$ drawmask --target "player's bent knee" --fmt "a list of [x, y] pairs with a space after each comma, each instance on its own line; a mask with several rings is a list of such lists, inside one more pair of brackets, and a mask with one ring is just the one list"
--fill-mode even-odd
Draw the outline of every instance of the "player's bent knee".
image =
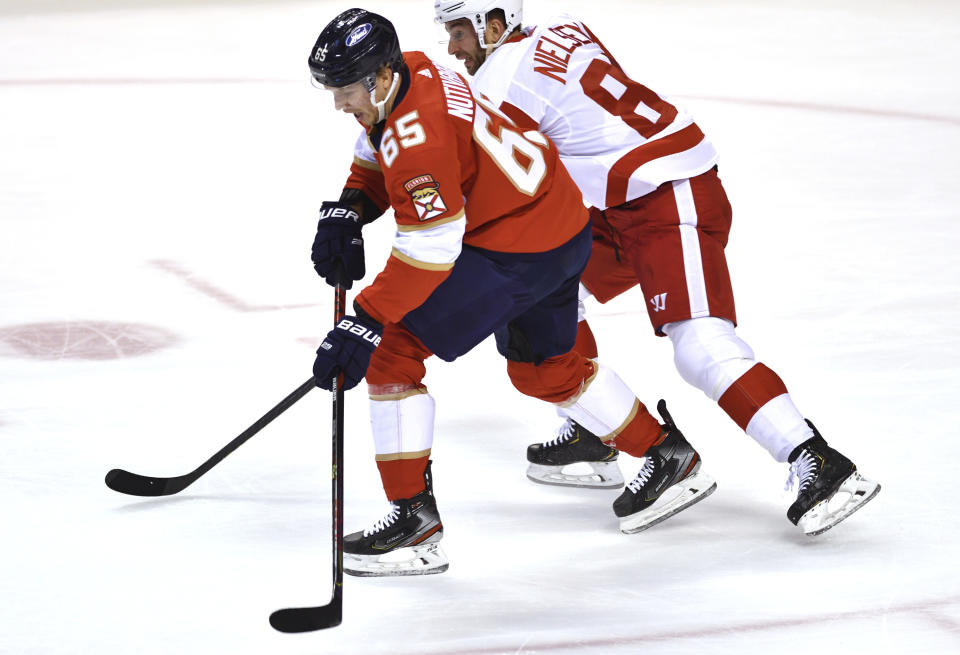
[[539, 365], [529, 362], [524, 362], [508, 359], [507, 372], [515, 388], [523, 394], [553, 403], [563, 402], [578, 393], [584, 381], [594, 374], [594, 364], [584, 356], [572, 351], [563, 355], [546, 359]]
[[667, 324], [664, 328], [674, 347], [674, 364], [685, 381], [703, 392], [715, 402], [730, 385], [756, 363], [754, 353], [748, 344], [736, 335], [733, 323], [725, 318], [703, 317]]
[[431, 354], [413, 334], [400, 324], [388, 324], [385, 328], [380, 346], [373, 353], [366, 375], [366, 380], [371, 389], [371, 394], [376, 395], [383, 393], [395, 393], [398, 391], [382, 392], [372, 390], [376, 388], [414, 389], [423, 387], [422, 381], [426, 373], [424, 361]]

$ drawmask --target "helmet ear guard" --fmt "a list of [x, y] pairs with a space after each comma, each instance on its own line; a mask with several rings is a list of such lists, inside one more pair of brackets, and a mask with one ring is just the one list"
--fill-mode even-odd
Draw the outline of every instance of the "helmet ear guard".
[[[508, 35], [521, 25], [522, 17], [522, 0], [435, 0], [435, 21], [441, 25], [459, 19], [468, 19], [476, 31], [481, 45], [485, 48], [495, 48], [501, 45], [506, 39]], [[504, 12], [506, 27], [504, 34], [495, 43], [487, 43], [485, 37], [488, 13], [498, 8]]]

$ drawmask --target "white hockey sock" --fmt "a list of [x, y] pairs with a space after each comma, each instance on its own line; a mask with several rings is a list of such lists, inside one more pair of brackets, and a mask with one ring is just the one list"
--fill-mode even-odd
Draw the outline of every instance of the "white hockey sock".
[[605, 441], [610, 440], [617, 436], [635, 416], [640, 403], [632, 391], [613, 370], [596, 363], [596, 374], [586, 381], [580, 393], [567, 401], [558, 405], [558, 414], [564, 418], [570, 418]]
[[431, 395], [421, 388], [408, 394], [398, 394], [387, 396], [370, 396], [370, 417], [376, 455], [424, 456], [432, 449], [434, 426], [435, 402]]

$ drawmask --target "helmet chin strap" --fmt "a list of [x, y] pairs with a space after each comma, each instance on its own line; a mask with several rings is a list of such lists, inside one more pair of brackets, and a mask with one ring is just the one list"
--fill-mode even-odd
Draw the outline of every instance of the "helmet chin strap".
[[505, 31], [498, 40], [494, 43], [490, 44], [486, 43], [485, 34], [478, 34], [481, 46], [487, 50], [487, 54], [489, 54], [495, 49], [503, 44], [509, 35], [509, 33]]
[[385, 110], [385, 106], [386, 104], [394, 93], [400, 80], [400, 75], [394, 71], [391, 85], [383, 101], [377, 102], [375, 98], [376, 92], [376, 88], [370, 92], [370, 98], [376, 109], [378, 114], [375, 123], [381, 122], [386, 119]]

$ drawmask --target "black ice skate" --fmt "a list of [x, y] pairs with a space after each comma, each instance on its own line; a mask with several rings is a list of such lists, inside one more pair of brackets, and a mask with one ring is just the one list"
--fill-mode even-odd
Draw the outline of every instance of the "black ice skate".
[[792, 488], [794, 480], [799, 480], [797, 500], [788, 508], [787, 517], [792, 523], [799, 526], [805, 534], [812, 536], [825, 532], [852, 514], [878, 494], [881, 485], [861, 476], [853, 462], [829, 446], [811, 422], [806, 420], [815, 435], [796, 448], [788, 459], [791, 466], [786, 488]]
[[365, 577], [437, 574], [447, 570], [449, 562], [439, 544], [443, 534], [443, 528], [432, 491], [429, 462], [425, 473], [426, 489], [409, 499], [401, 499], [391, 503], [391, 512], [369, 529], [344, 536], [344, 571], [351, 575]]
[[700, 471], [700, 457], [676, 426], [666, 408], [665, 402], [661, 399], [656, 407], [665, 423], [660, 439], [644, 453], [645, 461], [636, 478], [629, 483], [624, 491], [613, 503], [614, 512], [620, 519], [620, 531], [629, 534], [639, 532], [665, 520], [705, 498], [715, 490], [717, 485], [709, 475]]
[[[527, 450], [528, 467], [526, 476], [534, 482], [552, 485], [594, 488], [617, 488], [623, 486], [624, 480], [617, 464], [618, 450], [606, 445], [595, 435], [574, 421], [567, 419], [557, 432], [557, 436], [551, 441], [530, 445]], [[573, 473], [576, 468], [585, 469], [588, 465], [592, 473]]]

